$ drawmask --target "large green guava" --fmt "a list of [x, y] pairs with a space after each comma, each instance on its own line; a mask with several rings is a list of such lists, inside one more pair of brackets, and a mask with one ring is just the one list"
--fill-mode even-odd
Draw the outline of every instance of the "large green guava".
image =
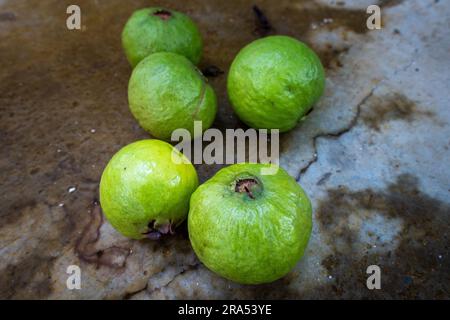
[[149, 139], [135, 142], [124, 147], [114, 155], [104, 170], [100, 183], [100, 203], [106, 217], [113, 227], [125, 236], [135, 239], [147, 238], [156, 239], [162, 235], [170, 232], [185, 219], [189, 209], [189, 198], [198, 185], [198, 177], [195, 169], [186, 157], [171, 145], [159, 140]]
[[178, 54], [166, 52], [161, 52], [150, 55], [140, 62], [138, 66], [134, 69], [129, 82], [128, 95], [130, 110], [141, 126], [155, 137], [164, 140], [170, 140], [172, 132], [177, 129], [183, 128], [188, 130], [194, 138], [194, 121], [202, 121], [203, 130], [209, 128], [213, 122], [217, 111], [217, 102], [215, 93], [199, 70], [186, 58]]
[[176, 11], [158, 7], [153, 7], [135, 11], [126, 24], [122, 33], [122, 44], [130, 64], [134, 67], [142, 60], [152, 53], [161, 52], [173, 52], [184, 56], [189, 59], [192, 63], [196, 64], [200, 61], [202, 48], [202, 42], [201, 35], [197, 27], [189, 17], [182, 13]]
[[302, 42], [287, 36], [270, 36], [252, 42], [241, 50], [232, 63], [227, 80], [227, 88], [230, 101], [239, 118], [253, 128], [278, 129], [282, 132], [292, 129], [298, 122], [311, 108], [314, 103], [319, 99], [323, 92], [325, 84], [325, 77], [322, 65], [316, 54]]
[[281, 168], [274, 175], [263, 175], [261, 169], [268, 168], [269, 164], [254, 164], [244, 163], [230, 166], [220, 170], [209, 180], [200, 186], [192, 195], [188, 217], [188, 229], [192, 246], [198, 257], [208, 268], [224, 277], [243, 284], [257, 284], [271, 282], [287, 274], [296, 264], [302, 256], [310, 238], [312, 223], [311, 203], [298, 183]]

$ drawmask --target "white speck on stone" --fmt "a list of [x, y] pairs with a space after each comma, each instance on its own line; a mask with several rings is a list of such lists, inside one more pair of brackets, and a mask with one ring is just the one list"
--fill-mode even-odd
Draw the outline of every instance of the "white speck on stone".
[[59, 207], [63, 207], [64, 205], [64, 203], [59, 203], [58, 205]]
[[438, 259], [442, 259], [442, 255], [438, 255]]
[[60, 153], [62, 150], [61, 149], [57, 149], [57, 153]]
[[75, 192], [77, 190], [75, 186], [72, 186], [68, 188], [68, 192], [71, 193]]
[[328, 279], [332, 279], [333, 277], [334, 276], [330, 275], [329, 274]]
[[95, 130], [94, 128], [90, 130], [91, 133], [95, 133], [96, 132], [96, 128]]

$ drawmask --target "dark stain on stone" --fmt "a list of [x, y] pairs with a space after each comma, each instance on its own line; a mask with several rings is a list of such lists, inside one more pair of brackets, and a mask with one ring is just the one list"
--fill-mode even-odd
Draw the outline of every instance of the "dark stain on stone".
[[350, 48], [348, 47], [338, 48], [334, 48], [331, 44], [327, 44], [324, 49], [315, 50], [320, 59], [324, 68], [329, 69], [337, 69], [343, 67], [343, 65], [340, 58], [348, 52]]
[[[14, 202], [7, 210], [3, 211], [6, 215], [1, 216], [1, 234], [10, 237], [18, 237], [10, 240], [5, 247], [15, 246], [14, 242], [18, 239], [29, 239], [15, 252], [6, 253], [2, 258], [7, 267], [1, 271], [0, 280], [0, 296], [17, 299], [45, 299], [52, 291], [50, 271], [57, 256], [62, 248], [70, 243], [77, 228], [74, 220], [65, 206], [51, 205], [46, 200], [38, 198], [34, 199], [24, 199], [19, 202]], [[8, 253], [15, 263], [8, 263]], [[25, 224], [20, 231], [20, 224]], [[13, 229], [9, 230], [9, 224]], [[19, 193], [19, 197], [24, 195]]]
[[[337, 48], [333, 48], [330, 43], [324, 47], [318, 46], [309, 41], [309, 33], [315, 29], [321, 29], [332, 30], [342, 27], [344, 30], [341, 35], [345, 39], [347, 30], [359, 34], [364, 34], [370, 30], [366, 27], [366, 22], [368, 15], [364, 9], [354, 9], [347, 8], [342, 5], [335, 7], [321, 4], [311, 0], [306, 1], [300, 2], [277, 11], [276, 16], [272, 18], [273, 25], [276, 25], [277, 33], [282, 34], [290, 35], [304, 41], [312, 47], [318, 54], [325, 68], [330, 69], [334, 69], [342, 67], [341, 56], [347, 53], [349, 47]], [[299, 15], [302, 19], [298, 19]]]
[[2, 227], [9, 224], [13, 224], [19, 220], [23, 215], [28, 213], [28, 212], [33, 210], [37, 205], [37, 201], [31, 198], [29, 199], [22, 199], [19, 201], [13, 203], [8, 207], [4, 210], [0, 210], [0, 216], [2, 223]]
[[400, 5], [405, 0], [379, 0], [378, 3], [379, 6], [383, 8], [394, 7]]
[[[273, 33], [281, 34], [290, 35], [305, 41], [309, 44], [316, 50], [321, 49], [315, 47], [313, 43], [309, 43], [308, 38], [308, 33], [313, 30], [322, 28], [330, 30], [342, 27], [346, 30], [359, 34], [363, 34], [369, 31], [366, 25], [366, 21], [368, 17], [365, 9], [359, 9], [347, 8], [343, 5], [336, 7], [325, 5], [312, 0], [306, 0], [285, 7], [277, 10], [271, 7], [272, 23], [269, 23], [266, 15], [257, 7], [253, 9], [256, 16], [257, 27], [254, 33], [260, 37], [269, 35]], [[344, 31], [342, 37], [346, 37]]]
[[325, 27], [329, 29], [334, 29], [339, 27], [343, 27], [348, 30], [360, 34], [365, 34], [368, 30], [366, 22], [368, 16], [365, 9], [351, 9], [343, 7], [334, 7], [320, 4], [313, 1], [304, 1], [299, 9], [299, 15], [303, 18], [295, 20], [296, 33], [303, 35], [307, 33], [310, 29]]
[[37, 167], [30, 170], [30, 175], [34, 175], [38, 173], [39, 173], [40, 169], [40, 168]]
[[1, 12], [0, 15], [0, 22], [8, 22], [16, 21], [17, 17], [16, 16], [13, 12]]
[[78, 164], [73, 155], [68, 154], [58, 162], [58, 168], [62, 170], [64, 172], [81, 173], [81, 169], [79, 163]]
[[126, 264], [126, 260], [131, 253], [130, 249], [114, 246], [104, 249], [99, 250], [94, 247], [100, 236], [100, 231], [103, 221], [103, 217], [99, 203], [95, 200], [93, 203], [91, 213], [91, 221], [86, 226], [81, 236], [78, 240], [75, 247], [75, 252], [82, 261], [98, 265], [96, 267], [105, 266], [115, 269], [123, 269]]
[[409, 122], [412, 122], [422, 117], [432, 118], [435, 116], [433, 112], [419, 109], [414, 101], [403, 95], [398, 93], [395, 93], [390, 95], [379, 97], [374, 96], [363, 109], [360, 116], [361, 120], [369, 127], [377, 131], [380, 131], [383, 123], [392, 120], [401, 120]]
[[275, 31], [272, 26], [264, 12], [256, 5], [255, 4], [252, 8], [253, 12], [255, 16], [255, 22], [256, 26], [254, 30], [255, 34], [261, 37], [267, 36]]
[[[450, 295], [450, 282], [446, 281], [450, 267], [449, 246], [449, 227], [445, 220], [450, 212], [450, 205], [428, 196], [419, 189], [418, 180], [413, 176], [404, 173], [384, 190], [378, 191], [367, 189], [359, 191], [350, 191], [346, 186], [328, 190], [328, 197], [320, 203], [316, 216], [322, 235], [334, 252], [322, 261], [322, 265], [335, 280], [327, 289], [322, 290], [324, 297], [357, 298], [417, 298], [434, 297], [438, 299], [448, 299]], [[364, 220], [371, 217], [372, 212], [378, 212], [388, 219], [401, 219], [403, 223], [402, 228], [397, 237], [398, 245], [395, 251], [373, 251], [369, 248], [358, 247], [359, 231], [349, 228], [349, 216], [356, 214]], [[382, 273], [382, 290], [367, 290], [366, 285], [366, 267], [374, 264], [380, 266]], [[404, 277], [408, 277], [412, 280], [405, 284]]]
[[36, 253], [28, 256], [21, 260], [16, 264], [10, 264], [4, 269], [0, 271], [0, 299], [43, 299], [51, 294], [52, 290], [51, 281], [51, 276], [50, 272], [54, 259], [53, 257], [44, 257]]
[[183, 221], [180, 225], [175, 228], [174, 234], [169, 237], [164, 237], [153, 245], [153, 252], [161, 252], [166, 257], [170, 255], [175, 253], [179, 255], [188, 255], [192, 253], [192, 248], [190, 244], [187, 226], [187, 221]]

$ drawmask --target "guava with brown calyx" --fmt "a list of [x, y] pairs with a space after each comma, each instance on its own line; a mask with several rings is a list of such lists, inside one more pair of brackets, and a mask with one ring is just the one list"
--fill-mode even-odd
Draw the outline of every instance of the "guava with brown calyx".
[[199, 259], [210, 269], [225, 278], [244, 284], [257, 284], [271, 282], [285, 276], [296, 264], [303, 255], [310, 237], [312, 226], [312, 211], [309, 199], [299, 184], [279, 166], [274, 174], [263, 174], [262, 169], [267, 169], [271, 164], [242, 163], [226, 167], [217, 172], [214, 176], [203, 184], [192, 194], [188, 219], [188, 228], [191, 244]]
[[135, 239], [141, 239], [145, 238], [158, 239], [163, 235], [172, 233], [177, 226], [186, 219], [189, 208], [189, 202], [191, 194], [198, 187], [198, 178], [195, 168], [185, 156], [171, 145], [163, 141], [152, 139], [148, 139], [132, 143], [124, 147], [115, 154], [105, 168], [100, 181], [100, 203], [105, 216], [112, 226], [124, 236]]

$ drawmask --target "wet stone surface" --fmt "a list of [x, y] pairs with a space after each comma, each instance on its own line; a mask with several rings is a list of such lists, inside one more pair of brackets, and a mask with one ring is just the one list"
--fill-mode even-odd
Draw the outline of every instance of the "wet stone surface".
[[[304, 257], [287, 277], [270, 284], [258, 286], [242, 286], [219, 277], [207, 270], [197, 259], [190, 246], [185, 223], [178, 228], [175, 235], [156, 241], [134, 241], [121, 237], [103, 218], [98, 201], [98, 184], [103, 168], [114, 153], [129, 142], [150, 137], [133, 120], [127, 104], [127, 85], [131, 70], [121, 49], [120, 34], [126, 20], [135, 9], [149, 5], [148, 1], [77, 1], [82, 11], [82, 31], [69, 31], [66, 27], [66, 9], [70, 1], [24, 1], [0, 0], [0, 230], [0, 298], [22, 299], [99, 298], [120, 299], [233, 298], [450, 298], [449, 220], [450, 216], [450, 131], [449, 127], [450, 37], [448, 26], [450, 6], [445, 0], [377, 1], [382, 8], [383, 30], [369, 31], [366, 27], [366, 7], [374, 1], [229, 1], [161, 1], [153, 3], [186, 12], [198, 23], [204, 39], [204, 53], [200, 66], [218, 95], [219, 109], [214, 128], [246, 128], [233, 113], [226, 96], [226, 73], [235, 55], [248, 42], [268, 34], [287, 34], [303, 40], [316, 50], [326, 68], [327, 82], [325, 94], [312, 111], [293, 131], [281, 135], [281, 164], [304, 188], [311, 198], [314, 211], [313, 236]], [[67, 290], [68, 265], [79, 265], [82, 271], [82, 290]], [[367, 290], [367, 266], [376, 264], [382, 271], [381, 290]], [[202, 182], [213, 175], [221, 166], [196, 165]]]

